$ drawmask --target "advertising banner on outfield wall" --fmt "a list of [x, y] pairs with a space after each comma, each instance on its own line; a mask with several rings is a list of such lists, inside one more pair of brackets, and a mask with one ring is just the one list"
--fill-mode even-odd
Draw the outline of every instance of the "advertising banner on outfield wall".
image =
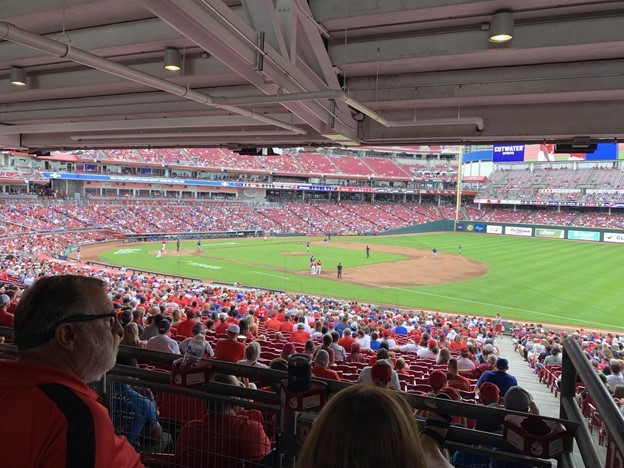
[[595, 241], [593, 242], [600, 241], [600, 232], [590, 231], [583, 231], [569, 230], [568, 233], [567, 238], [572, 240]]
[[506, 226], [505, 229], [505, 234], [507, 235], [524, 236], [532, 236], [533, 232], [532, 228], [523, 227], [511, 226]]
[[563, 239], [564, 237], [564, 230], [560, 229], [548, 229], [536, 228], [535, 235], [537, 237], [556, 238]]
[[481, 224], [475, 224], [474, 227], [474, 232], [478, 233], [482, 233], [485, 232], [485, 225]]
[[466, 229], [465, 225], [461, 223], [457, 223], [456, 226], [456, 231], [465, 231]]
[[604, 242], [617, 243], [624, 243], [624, 234], [622, 233], [608, 232], [604, 232]]
[[496, 225], [488, 225], [486, 229], [486, 232], [489, 234], [502, 234], [502, 226]]

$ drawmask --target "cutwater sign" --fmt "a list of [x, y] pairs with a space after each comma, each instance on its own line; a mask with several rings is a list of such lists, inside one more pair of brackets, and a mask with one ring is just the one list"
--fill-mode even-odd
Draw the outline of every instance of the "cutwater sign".
[[624, 233], [606, 232], [604, 234], [604, 242], [617, 243], [624, 243]]
[[600, 233], [592, 231], [584, 231], [569, 230], [567, 238], [573, 240], [594, 241], [600, 241]]
[[563, 239], [564, 237], [564, 230], [558, 229], [546, 229], [536, 228], [535, 236], [538, 237], [556, 238]]
[[504, 162], [520, 162], [524, 161], [525, 151], [525, 145], [503, 144], [495, 144], [493, 147], [493, 163]]

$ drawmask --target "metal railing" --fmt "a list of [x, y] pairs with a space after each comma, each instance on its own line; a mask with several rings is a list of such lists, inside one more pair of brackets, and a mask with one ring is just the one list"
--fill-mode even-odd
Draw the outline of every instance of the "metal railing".
[[[280, 384], [287, 376], [286, 372], [237, 365], [232, 363], [210, 360], [214, 372], [234, 375], [264, 384], [268, 392], [214, 383], [198, 387], [181, 387], [171, 385], [169, 373], [116, 365], [99, 384], [97, 391], [108, 395], [113, 381], [140, 386], [177, 395], [195, 397], [208, 401], [247, 402], [237, 405], [279, 413], [274, 431], [280, 435], [272, 441], [280, 456], [271, 466], [289, 467], [293, 465], [300, 443], [297, 434], [302, 425], [310, 424], [314, 417], [314, 412], [303, 418], [280, 403]], [[572, 455], [574, 439], [577, 443], [584, 465], [588, 467], [606, 466], [589, 431], [587, 422], [577, 403], [577, 375], [590, 394], [614, 450], [620, 457], [624, 452], [624, 419], [608, 391], [590, 365], [578, 342], [568, 339], [563, 342], [564, 354], [560, 386], [560, 419], [542, 418], [561, 423], [565, 428], [564, 452], [557, 459], [557, 465], [564, 468], [576, 466]], [[448, 432], [445, 445], [449, 449], [480, 454], [507, 461], [529, 461], [534, 466], [552, 466], [551, 461], [529, 458], [514, 451], [501, 434], [489, 433], [454, 425]], [[412, 407], [416, 409], [445, 413], [476, 420], [482, 420], [502, 424], [506, 416], [513, 414], [520, 415], [524, 413], [406, 393], [402, 393]], [[180, 356], [121, 346], [118, 355], [132, 358], [161, 367], [168, 367]], [[328, 394], [333, 394], [353, 384], [339, 381], [324, 381]], [[10, 344], [0, 344], [0, 357], [13, 358], [18, 355], [16, 348]], [[12, 334], [10, 329], [0, 327], [0, 335], [10, 339]]]

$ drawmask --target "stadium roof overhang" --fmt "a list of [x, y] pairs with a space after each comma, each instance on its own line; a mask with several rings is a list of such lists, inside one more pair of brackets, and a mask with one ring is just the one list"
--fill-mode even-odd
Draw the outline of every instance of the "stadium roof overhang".
[[[624, 2], [571, 0], [452, 1], [304, 0], [70, 0], [46, 3], [36, 0], [4, 0], [0, 24], [0, 108], [0, 148], [47, 151], [57, 149], [168, 146], [226, 146], [403, 145], [425, 143], [489, 143], [495, 141], [569, 141], [579, 136], [610, 140], [624, 137]], [[503, 44], [488, 42], [488, 29], [493, 14], [504, 8], [514, 13], [513, 40]], [[165, 48], [180, 51], [182, 70], [173, 73], [162, 68]], [[20, 67], [28, 75], [26, 88], [9, 84], [10, 67]]]

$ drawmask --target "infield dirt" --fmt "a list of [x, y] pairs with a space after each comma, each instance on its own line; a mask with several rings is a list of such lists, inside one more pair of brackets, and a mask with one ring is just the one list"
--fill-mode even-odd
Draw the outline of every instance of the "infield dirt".
[[[488, 270], [486, 265], [462, 256], [442, 253], [438, 253], [434, 260], [431, 251], [427, 250], [407, 247], [375, 244], [371, 249], [371, 257], [374, 258], [375, 252], [382, 252], [399, 254], [408, 258], [401, 260], [368, 265], [344, 269], [342, 282], [365, 286], [384, 287], [400, 287], [432, 285], [460, 281], [484, 275]], [[82, 247], [82, 261], [99, 261], [99, 256], [102, 252], [113, 249], [127, 247], [122, 241], [118, 243], [108, 243]], [[332, 247], [365, 251], [366, 243], [342, 242], [332, 240]], [[173, 253], [177, 255], [204, 256], [204, 252], [198, 254], [192, 249], [184, 249], [179, 252], [166, 251], [165, 255]], [[335, 266], [325, 265], [321, 277], [335, 277]], [[285, 252], [286, 255], [308, 255], [300, 252]], [[313, 242], [312, 244], [322, 245], [322, 242]], [[300, 274], [308, 273], [290, 272]]]

